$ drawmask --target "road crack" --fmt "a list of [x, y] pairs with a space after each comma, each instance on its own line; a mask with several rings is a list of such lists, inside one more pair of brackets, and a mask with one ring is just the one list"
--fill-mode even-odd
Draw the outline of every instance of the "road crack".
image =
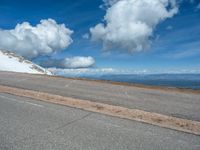
[[91, 112], [87, 114], [82, 117], [71, 121], [63, 125], [52, 130], [49, 131], [51, 132], [55, 132], [53, 131], [59, 130], [70, 125], [75, 123], [86, 118], [92, 114], [94, 113]]

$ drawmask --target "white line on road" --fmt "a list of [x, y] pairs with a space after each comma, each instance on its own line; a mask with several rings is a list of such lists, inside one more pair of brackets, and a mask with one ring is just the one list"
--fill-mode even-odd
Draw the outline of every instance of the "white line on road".
[[18, 79], [17, 82], [26, 81], [28, 79], [25, 78], [23, 79]]
[[29, 102], [24, 102], [26, 103], [34, 106], [41, 107], [43, 108], [45, 106], [37, 104]]
[[71, 81], [67, 84], [65, 86], [66, 88], [70, 86], [72, 83], [76, 82], [76, 80], [73, 80]]
[[0, 95], [1, 98], [4, 98], [8, 100], [20, 103], [25, 104], [23, 103], [28, 104], [34, 106], [43, 108], [45, 106], [38, 104], [34, 104], [36, 103], [22, 101], [12, 98], [7, 97], [2, 95]]

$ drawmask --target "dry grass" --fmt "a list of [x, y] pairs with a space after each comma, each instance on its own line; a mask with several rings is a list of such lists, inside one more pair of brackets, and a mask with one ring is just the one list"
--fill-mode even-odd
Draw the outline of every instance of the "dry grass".
[[136, 109], [130, 109], [123, 107], [110, 105], [101, 103], [93, 102], [87, 100], [83, 100], [66, 97], [55, 95], [48, 93], [41, 92], [11, 87], [5, 86], [1, 86], [0, 84], [0, 92], [14, 95], [26, 97], [57, 104], [68, 106], [85, 110], [99, 113], [121, 118], [142, 122], [167, 128], [185, 132], [193, 134], [200, 135], [200, 122], [196, 121], [178, 118], [165, 115]]

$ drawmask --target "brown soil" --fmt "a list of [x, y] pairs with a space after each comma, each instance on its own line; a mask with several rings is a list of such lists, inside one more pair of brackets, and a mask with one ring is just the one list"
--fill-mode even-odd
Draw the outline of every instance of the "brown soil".
[[55, 95], [48, 93], [41, 92], [11, 87], [5, 86], [1, 86], [0, 84], [0, 92], [9, 94], [31, 98], [39, 100], [53, 103], [68, 106], [85, 110], [99, 113], [111, 116], [127, 119], [141, 122], [159, 126], [180, 131], [198, 135], [200, 135], [200, 122], [196, 121], [178, 118], [165, 115], [136, 109], [130, 109], [123, 107], [110, 105], [101, 103], [93, 102], [87, 100], [83, 100], [66, 97]]

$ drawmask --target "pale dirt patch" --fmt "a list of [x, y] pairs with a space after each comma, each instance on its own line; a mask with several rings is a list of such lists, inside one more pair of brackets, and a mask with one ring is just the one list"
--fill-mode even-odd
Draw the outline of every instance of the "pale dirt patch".
[[0, 92], [9, 94], [31, 98], [39, 100], [53, 103], [68, 106], [85, 110], [99, 113], [111, 116], [127, 119], [141, 122], [159, 126], [180, 131], [198, 135], [200, 135], [200, 122], [191, 120], [183, 119], [165, 115], [152, 112], [143, 111], [143, 110], [125, 108], [125, 107], [110, 105], [101, 103], [93, 102], [87, 100], [83, 100], [66, 97], [61, 96], [48, 93], [40, 92], [31, 90], [27, 90], [13, 87], [3, 86], [0, 85]]

